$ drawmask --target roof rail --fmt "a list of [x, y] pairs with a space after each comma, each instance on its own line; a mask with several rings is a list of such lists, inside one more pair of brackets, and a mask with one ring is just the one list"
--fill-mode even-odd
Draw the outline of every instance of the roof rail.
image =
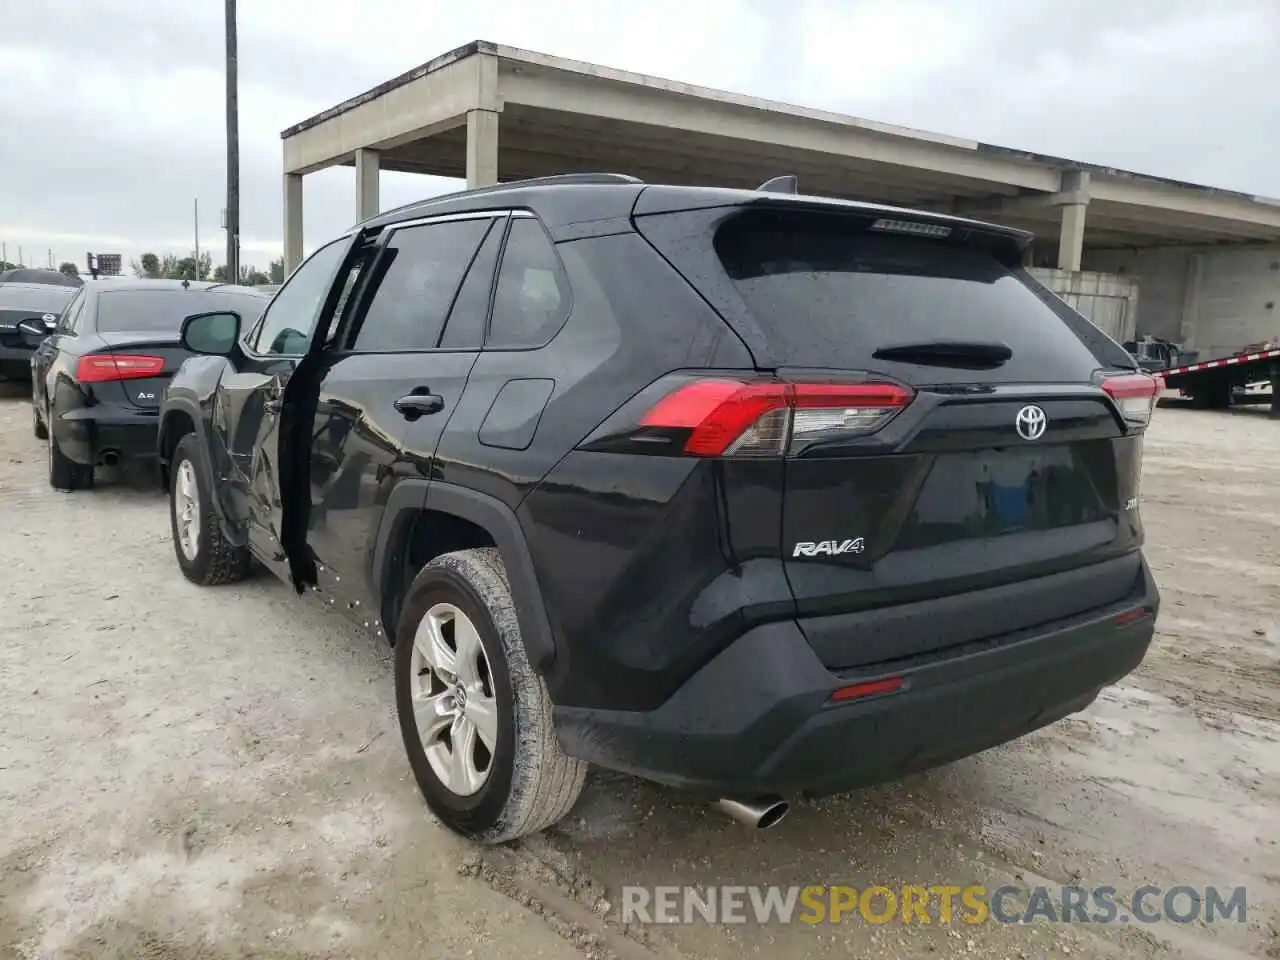
[[644, 182], [631, 175], [616, 173], [602, 172], [598, 173], [573, 173], [547, 176], [510, 182], [496, 185], [502, 187], [515, 187], [566, 184], [640, 184]]
[[475, 196], [526, 187], [565, 185], [643, 184], [642, 180], [626, 174], [604, 172], [600, 173], [575, 173], [555, 175], [503, 182], [487, 186], [453, 191], [415, 201], [382, 211], [360, 222], [365, 223], [378, 220], [391, 214], [463, 196]]
[[770, 179], [756, 188], [757, 192], [788, 194], [794, 195], [798, 193], [798, 178], [794, 175], [782, 175]]

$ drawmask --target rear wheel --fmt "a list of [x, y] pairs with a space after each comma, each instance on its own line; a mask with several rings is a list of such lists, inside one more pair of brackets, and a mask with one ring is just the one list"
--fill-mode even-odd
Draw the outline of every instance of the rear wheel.
[[200, 458], [203, 454], [195, 434], [187, 434], [178, 444], [172, 457], [170, 468], [170, 506], [172, 534], [177, 561], [186, 579], [201, 585], [218, 585], [246, 579], [250, 568], [250, 556], [247, 546], [238, 546], [230, 542], [223, 533], [211, 501], [212, 492], [206, 488]]
[[47, 431], [48, 467], [50, 485], [55, 489], [68, 490], [86, 489], [92, 487], [94, 477], [93, 466], [80, 464], [70, 459], [63, 453], [55, 435]]
[[480, 842], [501, 843], [544, 829], [562, 818], [572, 807], [582, 789], [587, 764], [564, 755], [555, 736], [549, 695], [541, 678], [529, 667], [502, 561], [494, 548], [463, 550], [437, 557], [420, 572], [410, 589], [398, 627], [395, 672], [397, 710], [408, 759], [430, 809], [452, 830]]

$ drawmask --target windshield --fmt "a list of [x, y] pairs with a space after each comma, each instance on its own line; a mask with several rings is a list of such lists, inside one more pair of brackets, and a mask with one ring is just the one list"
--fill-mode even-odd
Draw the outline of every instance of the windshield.
[[248, 293], [190, 291], [178, 289], [154, 290], [109, 291], [99, 294], [96, 328], [100, 332], [166, 332], [178, 334], [185, 316], [209, 311], [230, 310], [241, 314], [244, 329], [255, 322], [268, 302], [268, 298]]

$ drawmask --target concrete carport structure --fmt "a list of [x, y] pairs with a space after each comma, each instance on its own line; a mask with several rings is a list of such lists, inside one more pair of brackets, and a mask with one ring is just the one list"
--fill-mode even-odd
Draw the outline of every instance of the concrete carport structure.
[[1076, 276], [1090, 251], [1280, 243], [1280, 202], [738, 95], [479, 41], [445, 54], [284, 131], [285, 262], [290, 270], [302, 259], [302, 175], [337, 164], [356, 167], [358, 221], [379, 213], [378, 178], [380, 169], [465, 178], [469, 186], [562, 173], [611, 171], [630, 174], [650, 182], [754, 187], [779, 174], [798, 174], [802, 192], [920, 207], [974, 216], [1025, 228], [1037, 235], [1030, 265]]

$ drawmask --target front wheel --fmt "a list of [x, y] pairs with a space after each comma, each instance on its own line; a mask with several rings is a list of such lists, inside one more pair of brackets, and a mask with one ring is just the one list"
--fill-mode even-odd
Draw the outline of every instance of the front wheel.
[[200, 585], [218, 585], [246, 579], [250, 568], [250, 556], [247, 546], [236, 546], [225, 537], [213, 508], [210, 491], [204, 481], [205, 475], [200, 468], [202, 452], [195, 434], [188, 434], [178, 443], [171, 461], [170, 503], [171, 527], [176, 557], [180, 568], [187, 579]]
[[564, 755], [556, 738], [547, 686], [528, 664], [504, 568], [496, 548], [457, 551], [435, 558], [418, 574], [410, 588], [397, 629], [395, 667], [397, 712], [409, 762], [429, 807], [451, 830], [475, 840], [496, 845], [545, 829], [567, 814], [581, 792], [587, 764]]

